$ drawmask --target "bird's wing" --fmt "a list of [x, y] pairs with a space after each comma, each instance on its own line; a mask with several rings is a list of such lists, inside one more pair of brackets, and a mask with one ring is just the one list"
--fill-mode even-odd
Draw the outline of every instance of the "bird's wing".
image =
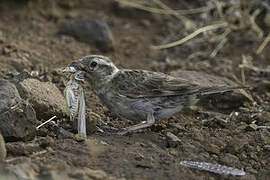
[[196, 93], [200, 88], [198, 85], [190, 83], [188, 80], [177, 78], [161, 73], [154, 72], [150, 71], [140, 70], [122, 70], [111, 80], [113, 90], [121, 95], [123, 95], [132, 98], [156, 97], [168, 96], [185, 95]]

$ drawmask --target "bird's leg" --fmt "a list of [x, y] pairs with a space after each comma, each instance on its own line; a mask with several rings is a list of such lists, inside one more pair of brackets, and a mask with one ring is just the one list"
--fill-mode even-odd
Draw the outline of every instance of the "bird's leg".
[[147, 117], [147, 121], [144, 121], [138, 124], [125, 128], [121, 131], [116, 134], [120, 135], [123, 135], [129, 132], [144, 128], [152, 126], [155, 122], [155, 118], [154, 117], [153, 112], [149, 112], [151, 113], [148, 113]]

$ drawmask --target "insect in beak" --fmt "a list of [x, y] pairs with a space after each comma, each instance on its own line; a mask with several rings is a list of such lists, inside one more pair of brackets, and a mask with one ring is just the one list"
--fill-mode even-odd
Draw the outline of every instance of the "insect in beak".
[[66, 72], [75, 73], [77, 70], [72, 66], [69, 66], [65, 67], [63, 70], [62, 68], [62, 72]]
[[67, 72], [74, 73], [78, 71], [86, 71], [84, 65], [79, 61], [75, 61], [71, 63], [67, 66], [67, 67], [62, 70], [62, 72]]
[[81, 71], [79, 71], [75, 73], [74, 78], [79, 81], [84, 81], [84, 73]]

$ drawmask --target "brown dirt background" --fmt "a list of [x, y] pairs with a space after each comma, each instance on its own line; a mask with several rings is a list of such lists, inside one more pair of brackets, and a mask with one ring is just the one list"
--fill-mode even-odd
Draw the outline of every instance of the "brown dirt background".
[[[262, 41], [249, 41], [245, 34], [250, 30], [248, 29], [232, 33], [228, 42], [216, 57], [212, 59], [206, 56], [199, 56], [195, 58], [187, 58], [196, 51], [209, 52], [215, 48], [216, 44], [204, 44], [196, 38], [190, 41], [185, 45], [171, 49], [158, 51], [150, 49], [151, 45], [169, 42], [168, 37], [181, 37], [188, 34], [175, 27], [180, 27], [178, 20], [169, 16], [153, 14], [138, 10], [121, 14], [113, 9], [113, 0], [88, 0], [68, 1], [57, 0], [13, 1], [1, 1], [0, 10], [0, 31], [3, 36], [0, 46], [0, 62], [5, 62], [6, 57], [13, 53], [19, 56], [26, 56], [32, 64], [27, 70], [37, 70], [41, 72], [48, 68], [48, 81], [53, 81], [62, 92], [67, 78], [54, 72], [59, 68], [63, 67], [73, 60], [91, 54], [100, 54], [111, 57], [116, 65], [123, 68], [131, 68], [161, 71], [167, 73], [179, 69], [200, 71], [214, 75], [223, 76], [235, 81], [232, 74], [241, 80], [241, 72], [238, 66], [241, 62], [243, 54], [252, 56], [258, 67], [265, 67], [269, 64], [270, 56], [270, 46], [266, 47], [260, 56], [253, 53]], [[94, 169], [104, 170], [108, 174], [119, 178], [134, 179], [230, 179], [270, 179], [270, 132], [266, 130], [257, 131], [247, 129], [250, 123], [256, 119], [258, 125], [270, 125], [269, 105], [270, 101], [268, 80], [269, 74], [246, 73], [246, 84], [254, 88], [251, 91], [256, 103], [241, 99], [235, 99], [227, 94], [230, 98], [215, 96], [204, 103], [206, 109], [228, 114], [233, 111], [239, 111], [240, 106], [247, 109], [238, 117], [227, 123], [222, 123], [216, 119], [206, 124], [202, 121], [211, 117], [200, 113], [197, 109], [179, 113], [168, 120], [159, 121], [154, 127], [127, 136], [105, 135], [99, 132], [89, 136], [87, 141], [79, 142], [72, 140], [55, 140], [51, 150], [41, 156], [23, 156], [20, 160], [11, 162], [11, 164], [19, 164], [23, 162], [30, 162], [36, 165], [38, 170], [77, 167], [88, 167]], [[80, 42], [73, 38], [58, 34], [58, 25], [61, 20], [81, 18], [81, 17], [99, 19], [107, 22], [112, 31], [115, 41], [115, 48], [114, 52], [102, 53], [96, 48]], [[203, 161], [222, 164], [245, 169], [247, 175], [243, 177], [225, 176], [187, 168], [180, 166], [180, 160]], [[86, 84], [87, 116], [91, 118], [90, 112], [94, 112], [110, 125], [119, 128], [132, 124], [132, 122], [114, 117], [99, 101], [92, 91], [90, 86]], [[174, 147], [169, 146], [166, 137], [166, 132], [172, 132], [182, 141]], [[1, 76], [12, 69], [8, 63], [1, 63]], [[180, 5], [179, 1], [171, 0], [167, 4], [178, 9], [187, 8]], [[263, 29], [266, 33], [269, 28], [263, 25]], [[194, 14], [194, 21], [198, 23]], [[12, 154], [7, 158], [13, 158]]]

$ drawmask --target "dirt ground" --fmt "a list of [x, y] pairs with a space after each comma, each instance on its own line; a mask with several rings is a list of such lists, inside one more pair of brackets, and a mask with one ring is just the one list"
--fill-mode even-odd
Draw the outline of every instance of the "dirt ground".
[[[203, 26], [217, 23], [216, 11], [203, 14], [187, 15], [197, 27], [188, 29], [185, 23], [174, 16], [150, 13], [132, 8], [118, 7], [113, 0], [100, 1], [92, 0], [80, 0], [76, 1], [60, 0], [28, 0], [7, 0], [0, 3], [0, 60], [1, 66], [0, 77], [14, 69], [7, 61], [7, 57], [25, 57], [30, 61], [30, 65], [23, 69], [30, 71], [47, 72], [47, 81], [53, 82], [62, 92], [68, 79], [65, 75], [57, 72], [59, 68], [63, 67], [73, 60], [92, 54], [101, 54], [110, 57], [118, 67], [152, 70], [167, 73], [178, 70], [193, 70], [227, 78], [235, 82], [252, 87], [247, 92], [253, 99], [248, 98], [241, 94], [226, 93], [204, 99], [198, 106], [177, 114], [170, 119], [158, 121], [153, 127], [124, 136], [108, 135], [98, 132], [89, 135], [87, 141], [81, 142], [71, 139], [57, 139], [53, 137], [45, 152], [40, 154], [29, 152], [21, 153], [8, 153], [6, 165], [16, 165], [26, 163], [33, 165], [36, 172], [40, 173], [46, 170], [68, 170], [72, 168], [89, 168], [97, 170], [102, 170], [107, 174], [116, 178], [135, 179], [231, 179], [270, 179], [270, 132], [266, 129], [255, 130], [253, 125], [270, 126], [270, 88], [268, 67], [270, 59], [270, 45], [266, 46], [261, 53], [255, 53], [269, 31], [270, 26], [265, 19], [270, 12], [263, 9], [255, 21], [265, 33], [263, 37], [258, 38], [258, 33], [250, 26], [230, 32], [224, 45], [214, 57], [209, 56], [218, 45], [220, 41], [210, 39], [223, 33], [222, 29], [202, 34], [176, 47], [160, 50], [154, 50], [149, 47], [153, 45], [165, 44], [182, 38]], [[58, 34], [60, 21], [77, 18], [89, 18], [102, 20], [108, 24], [114, 37], [114, 51], [102, 52], [93, 46], [79, 41], [69, 36]], [[95, 118], [90, 112], [98, 114], [103, 121], [116, 128], [122, 128], [135, 123], [114, 116], [100, 102], [91, 89], [90, 85], [84, 84], [88, 118]], [[221, 164], [245, 170], [246, 175], [242, 177], [227, 175], [221, 175], [184, 167], [179, 164], [184, 160], [209, 162]], [[168, 5], [177, 9], [189, 9], [205, 6], [204, 1], [185, 1], [169, 0]], [[251, 59], [254, 65], [244, 68], [238, 68], [244, 61]], [[180, 141], [173, 142], [167, 137], [169, 132], [177, 136]], [[228, 119], [205, 113], [210, 111], [227, 115]], [[47, 137], [43, 134], [37, 136], [33, 142], [39, 142], [41, 138]], [[257, 5], [249, 13], [253, 14], [254, 10], [261, 7]], [[31, 142], [15, 142], [21, 144], [27, 144]], [[48, 119], [38, 119], [43, 122]]]

